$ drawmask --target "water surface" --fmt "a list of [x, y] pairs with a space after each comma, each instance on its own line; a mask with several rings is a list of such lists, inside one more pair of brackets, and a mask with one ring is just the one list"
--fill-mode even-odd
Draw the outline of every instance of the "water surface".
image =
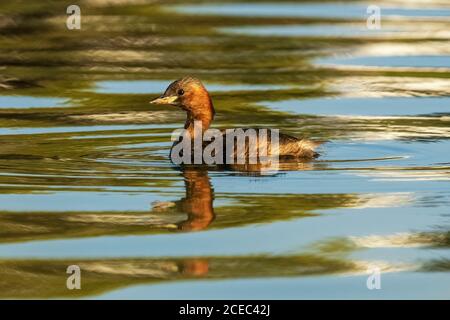
[[[450, 8], [443, 1], [432, 1], [428, 6], [414, 7], [398, 1], [382, 6], [383, 28], [374, 34], [364, 29], [367, 3], [355, 2], [323, 3], [243, 3], [217, 4], [119, 1], [108, 5], [101, 1], [84, 2], [82, 31], [70, 31], [65, 28], [66, 13], [56, 3], [43, 1], [31, 7], [21, 1], [13, 6], [0, 4], [0, 11], [11, 18], [0, 26], [0, 298], [181, 299], [213, 298], [298, 299], [324, 298], [329, 299], [448, 299], [450, 174], [449, 40], [446, 32]], [[262, 175], [234, 170], [182, 170], [171, 163], [168, 156], [172, 131], [184, 125], [184, 112], [173, 107], [149, 105], [149, 101], [162, 93], [170, 82], [187, 74], [200, 77], [210, 91], [216, 111], [214, 127], [266, 127], [324, 142], [319, 148], [320, 156], [316, 161], [282, 164], [278, 172]], [[82, 290], [66, 289], [67, 267], [74, 264], [82, 269]], [[382, 290], [368, 290], [365, 280], [375, 267], [381, 271]]]

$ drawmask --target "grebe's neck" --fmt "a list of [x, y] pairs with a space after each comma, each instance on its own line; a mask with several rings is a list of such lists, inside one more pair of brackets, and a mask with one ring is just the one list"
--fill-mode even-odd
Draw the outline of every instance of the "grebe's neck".
[[210, 126], [211, 123], [213, 119], [213, 115], [201, 117], [202, 118], [196, 117], [192, 114], [193, 113], [188, 112], [184, 128], [189, 131], [192, 137], [194, 133], [194, 128], [195, 122], [201, 123], [201, 128], [202, 132], [206, 131]]
[[196, 132], [194, 131], [195, 125], [196, 121], [198, 126], [201, 122], [201, 130], [202, 134], [209, 128], [213, 120], [215, 112], [211, 103], [207, 108], [203, 108], [194, 112], [190, 110], [187, 110], [187, 116], [184, 128], [189, 131], [191, 137], [194, 137]]

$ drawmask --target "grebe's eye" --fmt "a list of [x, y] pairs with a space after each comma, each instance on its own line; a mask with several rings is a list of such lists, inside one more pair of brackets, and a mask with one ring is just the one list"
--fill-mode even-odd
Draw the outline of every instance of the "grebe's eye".
[[184, 94], [184, 90], [183, 89], [179, 89], [177, 92], [179, 96], [180, 94], [180, 96]]

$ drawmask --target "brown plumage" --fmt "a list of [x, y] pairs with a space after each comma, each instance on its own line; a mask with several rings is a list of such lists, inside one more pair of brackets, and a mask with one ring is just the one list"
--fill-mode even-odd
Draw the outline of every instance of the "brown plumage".
[[[207, 130], [210, 126], [214, 118], [215, 112], [211, 98], [208, 92], [200, 80], [192, 77], [185, 77], [171, 83], [162, 96], [151, 101], [152, 104], [165, 104], [177, 106], [184, 110], [187, 116], [184, 128], [194, 137], [194, 122], [199, 120], [203, 131]], [[315, 158], [319, 155], [314, 150], [320, 143], [305, 139], [300, 139], [280, 132], [279, 137], [279, 149], [275, 151], [270, 150], [270, 143], [268, 143], [268, 150], [269, 154], [278, 153], [280, 161], [287, 159], [308, 160]], [[247, 143], [245, 149], [245, 160], [248, 156], [249, 148]], [[255, 128], [257, 134], [261, 129]], [[264, 143], [270, 142], [270, 138]], [[258, 144], [261, 144], [258, 138]]]

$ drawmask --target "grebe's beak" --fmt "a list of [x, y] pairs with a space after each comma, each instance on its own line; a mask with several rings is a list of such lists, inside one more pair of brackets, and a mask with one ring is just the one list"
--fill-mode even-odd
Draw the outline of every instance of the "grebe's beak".
[[157, 104], [174, 105], [178, 105], [178, 97], [177, 95], [171, 96], [165, 96], [163, 95], [149, 102], [151, 104]]

